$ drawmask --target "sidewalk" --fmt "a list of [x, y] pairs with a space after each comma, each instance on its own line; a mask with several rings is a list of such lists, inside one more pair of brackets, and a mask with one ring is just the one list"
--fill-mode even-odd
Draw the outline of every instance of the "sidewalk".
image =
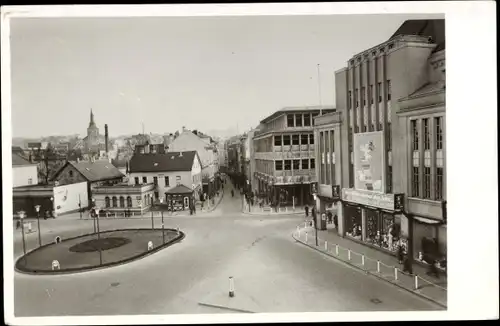
[[265, 205], [262, 209], [259, 205], [254, 205], [250, 207], [250, 213], [247, 204], [245, 204], [241, 212], [248, 215], [284, 215], [297, 214], [301, 214], [305, 216], [305, 210], [303, 206], [296, 206], [295, 209], [291, 206], [280, 207], [277, 213], [275, 209]]
[[356, 242], [356, 241], [341, 237], [337, 234], [335, 229], [323, 231], [318, 230], [318, 247], [316, 247], [315, 240], [315, 229], [302, 223], [292, 235], [298, 241], [312, 248], [393, 284], [445, 307], [447, 306], [447, 277], [443, 276], [438, 279], [426, 274], [427, 270], [426, 268], [417, 264], [413, 264], [413, 275], [402, 272], [402, 267], [394, 256]]

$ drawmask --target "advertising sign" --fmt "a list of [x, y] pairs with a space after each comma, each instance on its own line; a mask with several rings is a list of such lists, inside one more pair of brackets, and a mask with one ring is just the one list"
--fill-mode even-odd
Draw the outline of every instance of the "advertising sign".
[[82, 207], [86, 207], [88, 204], [88, 197], [87, 182], [78, 183], [54, 187], [54, 207], [57, 214], [61, 214], [72, 211], [75, 211], [79, 209], [79, 203]]
[[365, 190], [383, 193], [384, 191], [384, 159], [383, 136], [383, 131], [378, 132], [360, 133], [354, 135], [353, 142], [354, 146], [353, 150], [354, 160], [354, 167], [355, 189], [358, 190]]
[[344, 188], [342, 191], [342, 200], [349, 202], [365, 205], [388, 210], [395, 210], [395, 205], [394, 194], [387, 194], [379, 193], [371, 191], [367, 191], [348, 189]]

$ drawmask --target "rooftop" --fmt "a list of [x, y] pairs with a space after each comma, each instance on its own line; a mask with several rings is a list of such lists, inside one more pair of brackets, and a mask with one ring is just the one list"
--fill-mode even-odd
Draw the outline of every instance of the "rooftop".
[[331, 112], [335, 110], [335, 106], [322, 105], [324, 106], [315, 105], [317, 106], [295, 106], [285, 107], [277, 111], [260, 121], [261, 123], [265, 123], [285, 113], [292, 112], [316, 111], [323, 110], [327, 110]]
[[149, 154], [136, 154], [131, 157], [129, 164], [129, 169], [131, 173], [136, 172], [153, 172], [186, 171], [191, 171], [196, 154], [196, 151], [185, 151], [181, 152], [173, 152]]
[[445, 19], [435, 19], [433, 20], [409, 20], [405, 21], [391, 37], [390, 39], [396, 38], [398, 36], [405, 35], [432, 36], [433, 42], [437, 45], [433, 52], [437, 52], [445, 49]]
[[58, 175], [68, 164], [73, 166], [79, 172], [89, 181], [91, 182], [109, 180], [120, 178], [124, 176], [115, 166], [107, 161], [85, 161], [75, 162], [69, 161], [56, 173], [52, 179], [55, 179]]
[[193, 190], [189, 188], [184, 185], [180, 184], [182, 185], [177, 185], [177, 186], [171, 189], [166, 192], [168, 194], [189, 194], [193, 192]]
[[26, 159], [16, 154], [13, 154], [12, 157], [12, 165], [15, 166], [24, 166], [33, 165], [33, 163], [32, 163]]

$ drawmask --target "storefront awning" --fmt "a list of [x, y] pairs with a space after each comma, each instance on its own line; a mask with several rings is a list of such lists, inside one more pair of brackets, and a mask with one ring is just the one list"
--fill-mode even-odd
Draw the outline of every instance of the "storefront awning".
[[435, 225], [437, 224], [441, 224], [444, 222], [440, 220], [436, 220], [415, 215], [416, 216], [413, 216], [415, 220], [416, 220], [422, 223], [427, 224], [431, 224]]

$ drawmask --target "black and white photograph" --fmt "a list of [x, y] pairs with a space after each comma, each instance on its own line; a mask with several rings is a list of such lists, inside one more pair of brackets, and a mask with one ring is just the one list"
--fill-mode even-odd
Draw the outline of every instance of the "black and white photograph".
[[[481, 43], [494, 44], [492, 33], [483, 40], [467, 38], [460, 30], [495, 30], [494, 2], [467, 2], [430, 3], [358, 3], [191, 5], [28, 6], [2, 8], [2, 150], [5, 306], [5, 323], [22, 325], [123, 324], [148, 320], [167, 323], [267, 321], [275, 321], [423, 320], [464, 319], [477, 307], [476, 319], [498, 319], [498, 234], [496, 133], [496, 86], [495, 45], [468, 57], [459, 49]], [[459, 21], [468, 10], [477, 23]]]

